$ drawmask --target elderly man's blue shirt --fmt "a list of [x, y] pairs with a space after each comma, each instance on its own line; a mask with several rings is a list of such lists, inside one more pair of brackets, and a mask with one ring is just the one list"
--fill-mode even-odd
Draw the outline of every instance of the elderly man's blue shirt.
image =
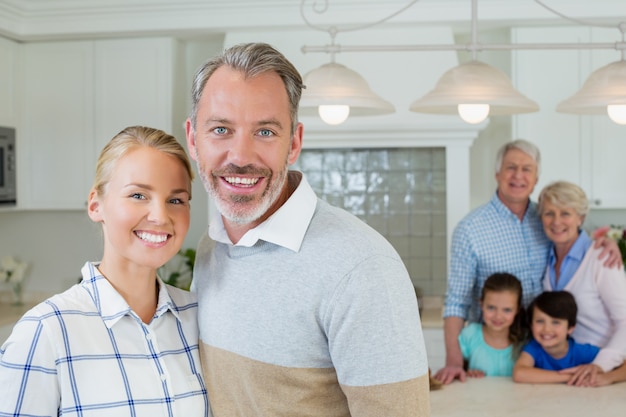
[[444, 317], [453, 316], [476, 322], [481, 318], [479, 303], [481, 290], [486, 279], [494, 273], [505, 272], [515, 275], [521, 282], [523, 290], [523, 302], [525, 306], [542, 290], [542, 280], [547, 266], [550, 243], [545, 234], [540, 220], [536, 212], [536, 204], [530, 200], [525, 214], [521, 220], [502, 203], [496, 192], [488, 203], [474, 210], [461, 220], [455, 229], [452, 238], [450, 268], [444, 313]]

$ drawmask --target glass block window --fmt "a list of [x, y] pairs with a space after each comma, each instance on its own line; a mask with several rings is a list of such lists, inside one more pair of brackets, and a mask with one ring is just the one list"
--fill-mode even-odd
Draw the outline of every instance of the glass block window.
[[355, 149], [303, 150], [293, 169], [302, 171], [319, 197], [334, 205], [345, 209], [360, 218], [378, 231], [390, 241], [404, 261], [414, 284], [422, 289], [424, 295], [444, 296], [446, 287], [446, 172], [444, 148], [403, 148], [399, 149]]

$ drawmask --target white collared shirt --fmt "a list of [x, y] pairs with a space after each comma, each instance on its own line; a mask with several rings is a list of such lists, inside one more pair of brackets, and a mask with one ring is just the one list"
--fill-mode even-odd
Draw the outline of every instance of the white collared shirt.
[[[289, 198], [280, 208], [261, 224], [246, 232], [235, 246], [251, 247], [260, 239], [289, 249], [295, 252], [299, 251], [307, 229], [311, 220], [317, 204], [317, 197], [303, 174], [296, 171], [289, 171], [288, 181], [299, 181], [297, 188]], [[224, 226], [222, 218], [219, 212], [212, 212], [209, 230], [209, 235], [214, 241], [232, 245]]]

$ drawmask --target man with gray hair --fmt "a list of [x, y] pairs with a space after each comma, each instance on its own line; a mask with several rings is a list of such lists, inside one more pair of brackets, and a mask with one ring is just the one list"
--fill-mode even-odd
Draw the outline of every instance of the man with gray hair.
[[[466, 321], [481, 322], [481, 316], [479, 299], [484, 282], [493, 273], [510, 273], [520, 280], [523, 290], [523, 303], [525, 307], [543, 290], [542, 281], [548, 261], [550, 243], [545, 235], [541, 221], [536, 211], [536, 203], [530, 200], [530, 196], [536, 186], [540, 169], [540, 151], [535, 145], [525, 140], [520, 139], [506, 143], [499, 149], [496, 160], [496, 174], [497, 190], [488, 203], [475, 209], [462, 219], [454, 230], [452, 237], [450, 265], [444, 311], [444, 338], [446, 349], [446, 366], [435, 374], [435, 378], [446, 384], [457, 378], [462, 381], [466, 378], [458, 337]], [[609, 255], [606, 262], [612, 265], [621, 265], [621, 256], [615, 243], [609, 239], [599, 239], [595, 244], [606, 248], [600, 256]]]
[[282, 54], [263, 42], [233, 46], [205, 63], [194, 79], [192, 116], [186, 122], [187, 144], [205, 186], [217, 208], [198, 247], [193, 283], [198, 299], [201, 356], [211, 407], [215, 416], [322, 417], [429, 416], [428, 367], [417, 302], [411, 281], [400, 256], [380, 234], [356, 217], [317, 198], [303, 174], [289, 169], [299, 156], [303, 141], [303, 126], [298, 120], [298, 106], [303, 85], [300, 74]]

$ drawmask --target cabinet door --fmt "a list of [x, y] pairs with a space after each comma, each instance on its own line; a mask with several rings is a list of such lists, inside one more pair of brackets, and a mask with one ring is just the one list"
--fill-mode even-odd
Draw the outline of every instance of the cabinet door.
[[[514, 118], [514, 137], [529, 140], [539, 147], [542, 159], [539, 181], [533, 194], [535, 199], [545, 185], [555, 180], [566, 180], [581, 185], [589, 193], [588, 185], [585, 178], [588, 174], [580, 168], [584, 165], [583, 160], [586, 156], [580, 151], [583, 144], [584, 128], [579, 117], [572, 115], [557, 113], [555, 109], [558, 103], [574, 93], [580, 79], [584, 79], [586, 71], [582, 66], [581, 61], [585, 55], [589, 55], [588, 51], [568, 50], [521, 50], [513, 53], [514, 67], [514, 79], [516, 86], [521, 92], [537, 102], [541, 108], [539, 112], [521, 115]], [[514, 30], [514, 43], [535, 43], [544, 42], [569, 43], [578, 41], [587, 42], [588, 33], [577, 28], [535, 28]]]
[[125, 127], [133, 125], [143, 125], [161, 129], [172, 134], [172, 109], [173, 49], [176, 41], [170, 38], [143, 38], [138, 39], [104, 40], [95, 42], [95, 104], [96, 114], [95, 121], [96, 147], [98, 152], [111, 138]]
[[[539, 146], [542, 155], [541, 170], [538, 184], [533, 195], [535, 199], [545, 184], [558, 180], [566, 180], [580, 185], [585, 191], [593, 208], [626, 208], [626, 195], [623, 191], [622, 178], [626, 178], [626, 165], [621, 160], [626, 152], [626, 126], [615, 125], [606, 115], [582, 116], [558, 113], [554, 110], [558, 103], [576, 93], [592, 71], [620, 58], [615, 50], [576, 50], [543, 50], [517, 51], [513, 53], [514, 78], [517, 88], [524, 94], [538, 102], [541, 111], [514, 118], [514, 137], [530, 140]], [[594, 42], [608, 43], [617, 41], [615, 30], [593, 28], [562, 27], [558, 28], [527, 28], [513, 30], [514, 43], [585, 43]]]
[[21, 144], [18, 159], [18, 204], [20, 208], [37, 209], [84, 209], [92, 179], [87, 173], [91, 171], [92, 156], [94, 152], [93, 123], [93, 43], [88, 41], [72, 42], [28, 43], [23, 46], [23, 99], [21, 109]]
[[15, 127], [17, 123], [16, 102], [16, 90], [15, 92], [17, 69], [17, 44], [9, 40], [0, 37], [0, 72], [0, 125], [5, 126], [10, 126]]
[[626, 208], [626, 186], [624, 182], [626, 178], [626, 126], [613, 123], [607, 116], [606, 120], [594, 120], [593, 125], [593, 134], [588, 145], [591, 158], [591, 175], [590, 179], [591, 185], [590, 200], [591, 208], [620, 209]]
[[[593, 208], [619, 209], [626, 208], [626, 187], [624, 183], [626, 176], [626, 125], [619, 125], [611, 121], [605, 114], [601, 116], [585, 116], [591, 121], [591, 134], [584, 150], [585, 154], [590, 156], [589, 168], [590, 176], [589, 182], [590, 200]], [[590, 53], [590, 72], [597, 70], [603, 66], [621, 59], [620, 53], [614, 50], [597, 50]], [[610, 43], [619, 40], [616, 29], [593, 29], [591, 41], [601, 43]]]

